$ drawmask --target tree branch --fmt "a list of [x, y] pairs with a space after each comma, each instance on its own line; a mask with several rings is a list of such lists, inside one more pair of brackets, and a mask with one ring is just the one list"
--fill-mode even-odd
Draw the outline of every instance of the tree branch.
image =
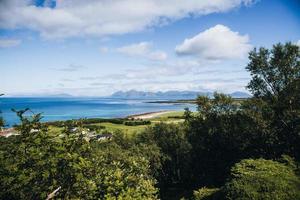
[[50, 200], [50, 199], [54, 198], [54, 197], [56, 194], [61, 188], [61, 186], [58, 187], [58, 188], [51, 193], [49, 194], [48, 195], [46, 200]]

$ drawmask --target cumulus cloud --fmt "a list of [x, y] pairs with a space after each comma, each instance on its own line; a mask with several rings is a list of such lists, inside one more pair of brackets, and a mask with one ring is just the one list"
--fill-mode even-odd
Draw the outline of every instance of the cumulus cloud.
[[32, 0], [0, 0], [0, 28], [8, 29], [25, 28], [37, 31], [45, 38], [63, 38], [75, 36], [97, 36], [112, 35], [136, 32], [152, 27], [164, 25], [176, 20], [191, 16], [198, 16], [213, 13], [225, 12], [242, 5], [246, 5], [251, 4], [255, 0], [191, 0], [187, 1], [183, 0], [138, 0], [116, 0], [112, 1], [102, 0], [56, 0], [55, 4], [50, 0], [51, 4], [47, 3], [42, 6], [38, 6], [34, 5]]
[[0, 48], [6, 48], [13, 47], [17, 46], [21, 44], [21, 40], [15, 39], [0, 39]]
[[158, 50], [152, 50], [152, 43], [148, 42], [142, 42], [134, 44], [133, 44], [117, 48], [117, 52], [130, 56], [134, 56], [143, 57], [152, 60], [164, 60], [167, 58], [167, 54], [165, 52]]
[[200, 58], [212, 60], [229, 59], [243, 58], [247, 54], [251, 47], [249, 43], [249, 39], [248, 35], [241, 35], [237, 32], [233, 32], [227, 27], [223, 25], [217, 25], [213, 27], [206, 30], [191, 38], [185, 39], [183, 43], [177, 46], [176, 46], [175, 50], [178, 55], [192, 55], [196, 56]]

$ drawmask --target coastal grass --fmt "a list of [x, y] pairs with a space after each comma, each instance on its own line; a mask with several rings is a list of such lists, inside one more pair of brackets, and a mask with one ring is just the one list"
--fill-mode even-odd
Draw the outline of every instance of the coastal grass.
[[[171, 111], [167, 113], [163, 113], [158, 116], [148, 119], [147, 120], [151, 121], [151, 125], [144, 125], [130, 126], [123, 124], [119, 124], [108, 122], [92, 123], [88, 125], [95, 125], [100, 127], [105, 127], [104, 131], [105, 130], [109, 132], [114, 132], [121, 131], [129, 135], [133, 135], [133, 134], [142, 132], [146, 127], [154, 125], [154, 124], [163, 122], [166, 123], [180, 123], [184, 121], [183, 117], [184, 113], [184, 111]], [[59, 127], [51, 125], [50, 127], [49, 125], [49, 131], [53, 133], [62, 131], [64, 129], [61, 127]]]
[[143, 131], [146, 127], [151, 126], [157, 123], [163, 122], [168, 123], [177, 123], [182, 122], [185, 120], [181, 119], [183, 117], [184, 111], [170, 111], [172, 112], [164, 113], [162, 114], [157, 117], [156, 117], [149, 119], [151, 121], [151, 125], [145, 125], [131, 126], [127, 126], [123, 124], [117, 124], [109, 123], [109, 122], [93, 124], [94, 125], [104, 126], [105, 127], [107, 131], [111, 131], [112, 132], [120, 130], [128, 134], [138, 133]]
[[129, 126], [122, 124], [115, 124], [107, 122], [103, 122], [105, 123], [97, 123], [92, 125], [104, 126], [106, 131], [112, 132], [121, 131], [125, 133], [126, 134], [131, 135], [135, 133], [138, 133], [144, 130], [148, 125]]
[[179, 117], [183, 117], [184, 113], [184, 111], [171, 111], [167, 113], [164, 113], [153, 119], [167, 119]]

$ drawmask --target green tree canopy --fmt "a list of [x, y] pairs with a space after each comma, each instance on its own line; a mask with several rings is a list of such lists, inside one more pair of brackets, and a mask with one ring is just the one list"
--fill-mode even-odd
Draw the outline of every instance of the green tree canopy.
[[250, 62], [246, 68], [250, 73], [253, 78], [247, 86], [254, 96], [254, 98], [246, 102], [245, 107], [252, 116], [254, 118], [265, 128], [264, 132], [270, 135], [274, 143], [273, 148], [274, 155], [278, 156], [282, 154], [289, 154], [296, 157], [296, 159], [300, 159], [300, 76], [300, 47], [289, 42], [285, 44], [275, 44], [271, 50], [263, 48], [255, 49], [249, 53], [249, 58]]
[[222, 193], [224, 194], [226, 199], [231, 200], [258, 200], [262, 199], [267, 200], [283, 200], [300, 199], [300, 178], [296, 175], [293, 167], [274, 161], [270, 160], [260, 159], [255, 160], [251, 159], [246, 159], [238, 163], [232, 168], [229, 180], [222, 189]]
[[[62, 132], [58, 131], [49, 131], [47, 126], [40, 122], [41, 115], [39, 114], [29, 117], [23, 117], [26, 111], [16, 111], [21, 121], [20, 125], [16, 127], [19, 135], [11, 136], [7, 138], [0, 137], [0, 199], [46, 199], [49, 194], [57, 191], [53, 196], [62, 199], [157, 199], [157, 189], [154, 187], [155, 181], [150, 172], [150, 168], [148, 157], [129, 150], [122, 147], [112, 140], [103, 142], [91, 140], [87, 140], [84, 134], [81, 121], [75, 122], [71, 126], [69, 122]], [[69, 127], [78, 127], [75, 131]]]

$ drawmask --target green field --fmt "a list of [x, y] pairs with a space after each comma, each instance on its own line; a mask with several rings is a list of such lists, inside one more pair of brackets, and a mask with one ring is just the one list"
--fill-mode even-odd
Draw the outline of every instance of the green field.
[[110, 132], [114, 132], [119, 130], [126, 134], [131, 135], [131, 134], [140, 132], [145, 129], [145, 128], [150, 125], [146, 125], [132, 126], [127, 126], [123, 124], [115, 124], [107, 122], [103, 123], [92, 124], [95, 125], [104, 126], [106, 130]]
[[[151, 125], [145, 125], [129, 126], [122, 124], [117, 124], [108, 122], [94, 123], [90, 124], [104, 127], [106, 128], [102, 131], [106, 130], [110, 132], [122, 131], [123, 132], [126, 134], [131, 135], [135, 133], [139, 133], [145, 129], [146, 127], [154, 125], [154, 124], [162, 122], [167, 123], [178, 123], [183, 122], [182, 116], [183, 118], [184, 111], [173, 111], [175, 112], [164, 113], [157, 117], [152, 118], [147, 120], [151, 121]], [[61, 130], [63, 129], [55, 126], [49, 126], [50, 132], [56, 132]]]
[[184, 121], [182, 120], [184, 119], [179, 119], [175, 117], [182, 117], [184, 112], [185, 111], [175, 111], [173, 112], [161, 114], [159, 117], [156, 117], [148, 120], [152, 121], [151, 122], [151, 125], [145, 125], [131, 126], [127, 126], [123, 124], [117, 124], [109, 123], [109, 122], [93, 124], [94, 125], [104, 126], [105, 127], [107, 131], [114, 132], [120, 130], [125, 133], [130, 135], [134, 133], [138, 133], [142, 131], [148, 126], [150, 126], [156, 123], [164, 122], [167, 123], [176, 123]]

